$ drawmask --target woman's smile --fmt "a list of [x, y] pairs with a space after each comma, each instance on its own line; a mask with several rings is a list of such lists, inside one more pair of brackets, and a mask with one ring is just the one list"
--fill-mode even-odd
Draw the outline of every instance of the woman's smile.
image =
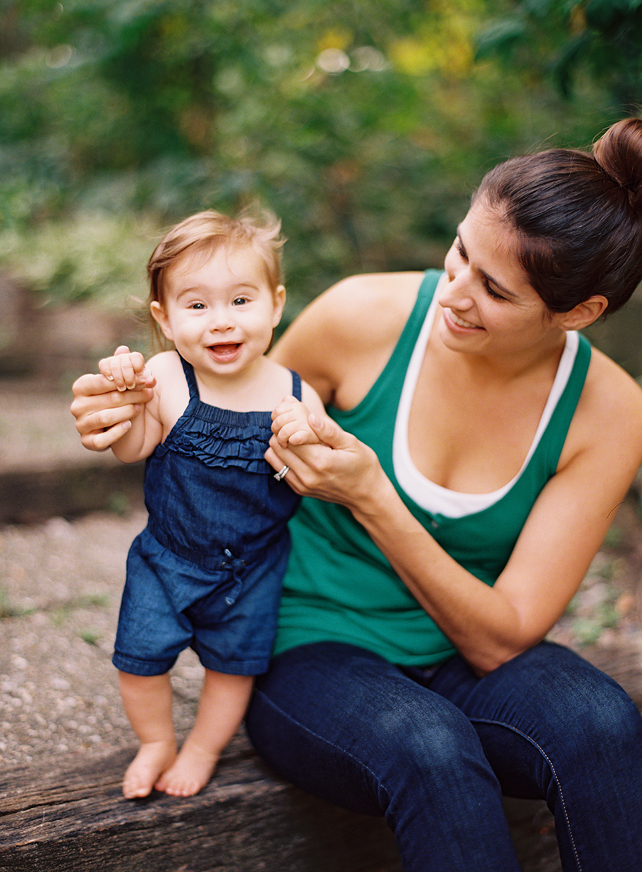
[[469, 322], [454, 313], [453, 309], [447, 308], [443, 311], [456, 326], [466, 329], [472, 329], [479, 330], [484, 329], [477, 325]]

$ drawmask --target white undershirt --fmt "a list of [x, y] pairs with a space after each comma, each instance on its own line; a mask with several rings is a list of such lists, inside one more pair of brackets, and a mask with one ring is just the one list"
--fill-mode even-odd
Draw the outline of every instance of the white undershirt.
[[408, 443], [408, 424], [411, 405], [417, 381], [437, 309], [438, 292], [437, 288], [418, 338], [406, 374], [396, 417], [393, 445], [393, 463], [396, 478], [402, 489], [418, 506], [432, 514], [439, 514], [453, 518], [458, 518], [484, 510], [502, 498], [515, 484], [527, 466], [548, 424], [559, 399], [564, 390], [573, 367], [579, 343], [578, 332], [567, 331], [566, 343], [550, 393], [531, 446], [521, 468], [514, 478], [500, 489], [488, 494], [469, 494], [453, 491], [433, 483], [418, 470], [411, 459]]

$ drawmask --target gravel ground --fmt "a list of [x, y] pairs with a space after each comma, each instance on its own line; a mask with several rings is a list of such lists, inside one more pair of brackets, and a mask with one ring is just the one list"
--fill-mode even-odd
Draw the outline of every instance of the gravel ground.
[[[55, 755], [103, 755], [123, 746], [135, 747], [136, 739], [123, 713], [111, 658], [127, 551], [135, 535], [145, 526], [146, 516], [142, 510], [125, 515], [97, 513], [69, 521], [57, 516], [33, 526], [0, 526], [0, 762], [6, 766], [41, 763]], [[91, 453], [81, 446], [69, 409], [71, 394], [53, 392], [34, 381], [0, 383], [0, 489], [7, 489], [2, 474], [19, 470], [44, 470], [70, 465], [113, 464], [111, 453]], [[183, 653], [173, 672], [177, 731], [184, 733], [193, 721], [203, 673], [193, 651]]]
[[[3, 589], [0, 604], [0, 760], [6, 765], [29, 764], [62, 754], [99, 756], [136, 741], [123, 713], [111, 658], [127, 548], [133, 538], [145, 524], [145, 515], [139, 512], [125, 518], [101, 513], [70, 522], [58, 517], [36, 527], [7, 527], [0, 531], [0, 575]], [[191, 650], [183, 654], [173, 672], [177, 729], [182, 733], [193, 720], [203, 672]]]

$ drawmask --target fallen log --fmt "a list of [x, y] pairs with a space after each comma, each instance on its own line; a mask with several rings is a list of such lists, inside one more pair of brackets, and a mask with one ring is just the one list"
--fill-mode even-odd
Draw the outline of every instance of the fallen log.
[[[155, 792], [145, 800], [127, 801], [121, 795], [122, 774], [135, 750], [126, 748], [101, 759], [90, 759], [71, 768], [60, 763], [43, 770], [21, 766], [5, 772], [0, 781], [0, 872], [83, 872], [97, 869], [107, 872], [205, 872], [341, 872], [400, 872], [401, 866], [394, 840], [383, 819], [356, 815], [323, 802], [274, 777], [241, 735], [237, 737], [226, 753], [214, 779], [198, 796], [178, 800]], [[526, 872], [559, 872], [560, 868], [551, 817], [541, 803], [506, 801], [516, 846]]]
[[41, 523], [54, 516], [70, 518], [94, 511], [123, 511], [143, 504], [143, 464], [99, 463], [94, 465], [79, 465], [57, 466], [47, 469], [3, 471], [0, 477], [0, 525]]
[[[195, 797], [179, 799], [155, 792], [144, 800], [126, 801], [121, 794], [122, 774], [135, 752], [134, 748], [122, 749], [100, 759], [53, 760], [46, 770], [37, 765], [6, 770], [0, 777], [0, 872], [121, 872], [236, 872], [402, 872], [393, 836], [382, 819], [357, 815], [310, 796], [274, 776], [254, 752], [244, 734], [239, 734], [226, 750], [213, 781]], [[516, 850], [524, 872], [561, 872], [553, 819], [543, 802], [506, 799], [505, 808]], [[597, 648], [584, 653], [598, 666], [614, 676], [642, 708], [641, 652], [634, 646], [613, 650]]]

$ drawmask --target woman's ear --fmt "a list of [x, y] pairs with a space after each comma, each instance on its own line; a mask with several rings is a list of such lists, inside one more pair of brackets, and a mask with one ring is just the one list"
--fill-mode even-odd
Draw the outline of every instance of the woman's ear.
[[164, 335], [168, 340], [173, 341], [173, 337], [166, 312], [158, 301], [152, 301], [150, 304], [150, 311], [153, 318], [159, 325]]
[[560, 324], [561, 327], [566, 330], [580, 330], [589, 326], [597, 320], [606, 310], [608, 306], [608, 299], [602, 295], [595, 295], [577, 305], [569, 312], [563, 313]]

